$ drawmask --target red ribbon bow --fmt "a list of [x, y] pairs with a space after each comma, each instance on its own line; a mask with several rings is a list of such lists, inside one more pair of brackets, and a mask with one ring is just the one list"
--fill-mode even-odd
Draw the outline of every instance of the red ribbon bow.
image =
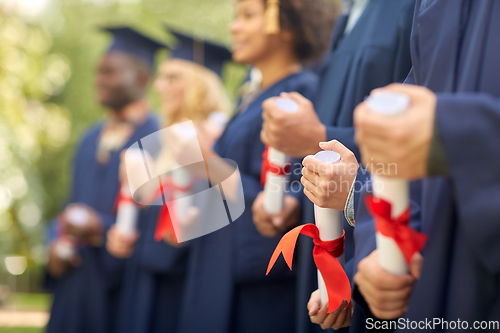
[[[154, 237], [155, 241], [160, 241], [164, 238], [166, 234], [170, 233], [177, 243], [177, 238], [174, 226], [174, 223], [177, 223], [176, 217], [175, 206], [173, 203], [170, 208], [170, 210], [166, 204], [166, 202], [172, 201], [175, 197], [175, 193], [180, 192], [189, 192], [193, 186], [181, 187], [175, 185], [172, 181], [171, 177], [168, 177], [162, 186], [160, 183], [161, 190], [163, 193], [165, 199], [164, 204], [161, 209], [158, 218]], [[177, 233], [180, 233], [180, 230], [177, 230]]]
[[345, 232], [340, 238], [330, 241], [322, 241], [319, 237], [319, 231], [315, 224], [307, 224], [296, 227], [284, 235], [278, 244], [270, 260], [266, 274], [270, 272], [281, 252], [285, 261], [290, 269], [292, 269], [293, 256], [295, 247], [299, 234], [303, 234], [312, 238], [315, 245], [313, 251], [313, 256], [315, 263], [323, 278], [326, 286], [329, 301], [328, 312], [329, 314], [338, 308], [343, 300], [347, 300], [349, 305], [351, 297], [351, 288], [349, 280], [342, 266], [337, 259], [344, 253], [344, 248]]
[[410, 264], [412, 258], [415, 253], [421, 251], [425, 244], [428, 236], [415, 230], [408, 225], [410, 218], [410, 207], [398, 217], [394, 219], [391, 216], [391, 210], [392, 208], [390, 203], [382, 199], [371, 196], [367, 196], [365, 200], [368, 209], [371, 215], [374, 217], [376, 230], [385, 236], [394, 239], [404, 256], [406, 262]]
[[284, 176], [290, 173], [290, 164], [286, 164], [286, 165], [282, 167], [272, 163], [272, 162], [268, 160], [268, 154], [269, 146], [266, 146], [264, 151], [262, 155], [263, 159], [261, 170], [261, 186], [264, 187], [266, 182], [267, 174], [267, 172], [270, 172], [275, 175], [280, 176]]

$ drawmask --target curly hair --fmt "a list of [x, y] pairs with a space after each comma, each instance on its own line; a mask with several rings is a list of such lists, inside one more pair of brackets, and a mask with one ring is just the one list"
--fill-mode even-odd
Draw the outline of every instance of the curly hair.
[[[291, 31], [294, 35], [295, 51], [298, 58], [303, 62], [308, 63], [317, 60], [326, 51], [329, 44], [330, 37], [337, 18], [340, 13], [341, 9], [338, 1], [334, 0], [280, 0], [280, 26], [284, 29]], [[263, 1], [267, 4], [267, 0]]]

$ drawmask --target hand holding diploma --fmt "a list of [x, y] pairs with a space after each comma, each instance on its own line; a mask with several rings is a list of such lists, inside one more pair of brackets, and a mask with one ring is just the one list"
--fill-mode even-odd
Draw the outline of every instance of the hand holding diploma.
[[[266, 146], [262, 156], [263, 158], [261, 173], [261, 184], [264, 189], [264, 202], [263, 200], [264, 209], [268, 214], [277, 215], [283, 210], [286, 180], [290, 172], [291, 162], [291, 158], [284, 153], [272, 146]], [[284, 113], [292, 115], [298, 111], [300, 105], [290, 98], [277, 98], [272, 100], [276, 107], [280, 109]]]
[[[408, 226], [410, 215], [408, 182], [403, 178], [395, 178], [398, 174], [398, 165], [390, 172], [390, 160], [373, 164], [368, 163], [368, 169], [370, 170], [374, 195], [365, 198], [368, 209], [375, 220], [377, 247], [380, 252], [381, 265], [387, 272], [397, 275], [402, 275], [408, 273], [408, 267], [413, 255], [422, 249], [426, 240], [426, 236], [413, 230]], [[384, 121], [395, 126], [402, 126], [406, 130], [411, 130], [404, 127], [404, 123], [399, 124], [397, 119], [405, 119], [409, 116], [414, 116], [416, 120], [420, 120], [421, 116], [415, 116], [415, 110], [411, 110], [411, 99], [399, 90], [399, 86], [392, 85], [393, 89], [382, 89], [375, 92], [368, 98], [361, 108], [363, 113], [363, 107], [369, 108], [368, 118], [376, 119], [380, 122]], [[377, 151], [360, 147], [364, 160], [373, 160], [372, 154], [380, 161], [380, 156], [391, 149], [390, 145], [384, 144], [384, 146], [379, 146]], [[360, 135], [363, 143], [367, 135], [366, 129], [362, 129]], [[406, 160], [414, 161], [412, 153], [402, 155]], [[394, 133], [402, 129], [388, 128], [387, 131]], [[426, 95], [429, 91], [417, 89], [419, 93]], [[407, 139], [406, 134], [400, 134], [403, 141]], [[374, 141], [380, 143], [380, 139], [375, 136]], [[423, 149], [415, 149], [416, 155]], [[364, 121], [357, 118], [358, 124]], [[421, 131], [425, 134], [427, 130], [425, 128]], [[430, 136], [432, 136], [432, 126]], [[386, 157], [391, 158], [390, 154]]]
[[300, 158], [317, 152], [317, 143], [322, 142], [326, 140], [326, 128], [320, 121], [315, 111], [312, 103], [307, 99], [298, 93], [294, 92], [290, 93], [281, 93], [280, 98], [291, 99], [299, 105], [297, 112], [292, 114], [288, 113], [275, 104], [277, 97], [270, 98], [262, 104], [263, 110], [262, 117], [264, 121], [261, 133], [261, 139], [264, 144], [273, 147], [289, 156]]
[[386, 271], [380, 264], [380, 253], [377, 249], [359, 262], [357, 271], [354, 280], [374, 316], [380, 319], [388, 320], [395, 319], [402, 316], [406, 311], [408, 302], [414, 283], [420, 276], [421, 267], [423, 262], [423, 258], [419, 253], [413, 256], [412, 261], [409, 266], [409, 273], [401, 275], [394, 275]]
[[[319, 231], [319, 236], [322, 241], [334, 241], [343, 238], [342, 213], [352, 184], [356, 176], [359, 166], [353, 153], [337, 141], [332, 141], [328, 143], [320, 143], [320, 147], [329, 149], [318, 153], [314, 157], [310, 156], [306, 157], [303, 162], [304, 167], [302, 172], [303, 174], [301, 181], [304, 186], [304, 192], [315, 205], [315, 215], [316, 225]], [[318, 271], [318, 283], [321, 296], [321, 304], [325, 305], [328, 301], [328, 291], [320, 271]], [[336, 257], [342, 265], [344, 262], [343, 255]], [[335, 147], [342, 155], [336, 152], [332, 151]]]
[[338, 141], [334, 140], [333, 141], [320, 143], [320, 148], [329, 151], [335, 151], [340, 155], [340, 159], [339, 163], [325, 163], [311, 156], [307, 156], [302, 163], [303, 165], [301, 182], [304, 186], [304, 194], [316, 205], [323, 208], [329, 208], [339, 210], [344, 210], [345, 204], [352, 185], [356, 177], [359, 165], [353, 153]]
[[297, 199], [290, 195], [285, 195], [283, 209], [279, 214], [268, 214], [264, 208], [264, 192], [260, 192], [254, 202], [252, 206], [253, 221], [259, 233], [265, 237], [274, 237], [280, 233], [284, 232], [297, 225], [300, 217], [300, 205]]
[[60, 218], [62, 226], [66, 231], [69, 236], [73, 237], [78, 241], [85, 241], [94, 246], [98, 246], [101, 244], [102, 240], [103, 227], [101, 219], [98, 213], [90, 207], [84, 204], [78, 203], [67, 205], [67, 208], [60, 214]]
[[342, 301], [339, 307], [332, 312], [328, 314], [328, 302], [321, 307], [321, 301], [320, 292], [321, 291], [317, 290], [312, 293], [309, 301], [307, 305], [311, 322], [319, 325], [324, 330], [331, 328], [335, 330], [339, 330], [341, 328], [350, 326], [351, 319], [353, 311], [353, 303], [352, 301], [347, 308], [348, 302], [345, 300]]
[[135, 230], [130, 233], [125, 234], [119, 230], [118, 225], [113, 225], [107, 233], [106, 246], [107, 251], [112, 255], [117, 258], [121, 259], [125, 259], [131, 257], [134, 251], [135, 245], [139, 235]]
[[368, 170], [377, 170], [378, 174], [390, 177], [396, 177], [408, 180], [420, 179], [427, 175], [427, 166], [434, 125], [437, 99], [435, 94], [427, 88], [411, 85], [392, 84], [383, 88], [374, 90], [371, 96], [384, 93], [394, 93], [406, 95], [409, 99], [409, 105], [405, 112], [392, 117], [383, 114], [372, 112], [368, 103], [361, 103], [354, 111], [355, 139], [360, 149], [363, 163]]

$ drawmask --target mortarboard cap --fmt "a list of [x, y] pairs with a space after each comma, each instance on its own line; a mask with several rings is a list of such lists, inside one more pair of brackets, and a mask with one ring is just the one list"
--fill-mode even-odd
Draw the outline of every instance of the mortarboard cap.
[[231, 60], [232, 55], [226, 46], [215, 42], [201, 39], [195, 37], [171, 28], [166, 25], [166, 30], [176, 37], [177, 43], [173, 49], [171, 56], [173, 58], [178, 58], [195, 62], [212, 70], [220, 76], [222, 75], [223, 66], [225, 62]]
[[109, 48], [108, 53], [114, 51], [120, 51], [125, 52], [143, 61], [151, 68], [154, 66], [155, 53], [162, 48], [167, 48], [167, 46], [144, 35], [136, 30], [129, 27], [107, 27], [109, 28], [102, 28], [113, 35], [113, 40]]

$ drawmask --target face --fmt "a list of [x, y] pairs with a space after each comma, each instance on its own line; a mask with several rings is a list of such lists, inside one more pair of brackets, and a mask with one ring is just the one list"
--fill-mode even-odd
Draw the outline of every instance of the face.
[[176, 59], [172, 59], [162, 64], [159, 69], [157, 78], [154, 84], [155, 90], [159, 93], [163, 111], [167, 113], [168, 116], [174, 116], [180, 113], [183, 104], [185, 91], [187, 82], [187, 64], [184, 62]]
[[231, 24], [229, 29], [231, 33], [234, 45], [232, 49], [233, 55], [233, 61], [255, 65], [261, 59], [265, 57], [279, 46], [279, 37], [275, 35], [268, 35], [264, 33], [265, 19], [265, 4], [263, 0], [242, 0], [237, 2], [235, 18]]
[[112, 52], [105, 55], [99, 63], [97, 70], [96, 79], [97, 96], [100, 104], [109, 108], [116, 110], [123, 108], [124, 106], [141, 98], [145, 88], [142, 83], [140, 72], [137, 65], [128, 55], [118, 52]]

